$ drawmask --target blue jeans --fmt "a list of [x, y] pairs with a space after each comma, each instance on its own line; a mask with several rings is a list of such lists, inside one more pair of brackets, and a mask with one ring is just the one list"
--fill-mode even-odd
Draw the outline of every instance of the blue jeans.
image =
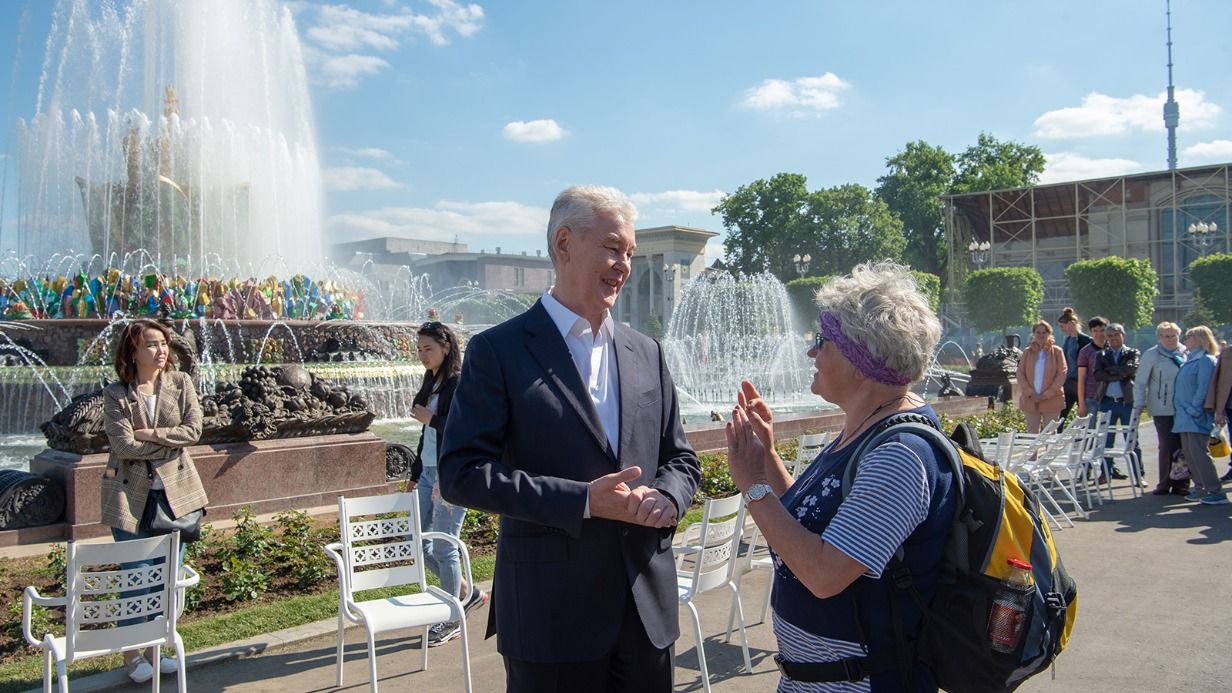
[[[1110, 397], [1104, 397], [1100, 403], [1099, 410], [1111, 412], [1109, 425], [1138, 425], [1139, 421], [1133, 420], [1133, 404], [1123, 401], [1119, 402]], [[1137, 460], [1137, 471], [1140, 480], [1144, 472], [1140, 447], [1136, 444], [1134, 450]], [[1105, 457], [1104, 462], [1105, 472], [1110, 473], [1114, 467], [1111, 458]], [[1116, 435], [1110, 432], [1107, 437], [1106, 444], [1110, 447], [1115, 444]]]
[[[120, 542], [148, 538], [152, 536], [139, 531], [135, 534], [112, 527], [111, 531], [114, 542]], [[120, 599], [126, 599], [145, 595], [153, 592], [155, 588], [148, 587], [130, 591], [120, 592]], [[121, 571], [147, 567], [154, 565], [156, 561], [145, 560], [120, 564]], [[131, 619], [126, 619], [117, 622], [117, 626], [124, 626], [147, 622], [151, 617], [138, 617]], [[181, 543], [179, 549], [179, 562], [182, 566], [186, 544]], [[171, 576], [171, 580], [178, 579], [178, 576]]]
[[[438, 471], [436, 466], [424, 466], [417, 488], [420, 511], [420, 521], [421, 531], [436, 531], [459, 537], [466, 513], [466, 507], [449, 504], [440, 495], [438, 489]], [[452, 543], [441, 538], [423, 541], [424, 565], [439, 578], [441, 589], [455, 596], [461, 597], [461, 571], [458, 548]]]

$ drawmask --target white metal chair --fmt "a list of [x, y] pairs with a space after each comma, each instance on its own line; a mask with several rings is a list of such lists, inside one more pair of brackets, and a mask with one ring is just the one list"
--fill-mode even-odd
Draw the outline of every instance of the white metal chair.
[[[160, 690], [160, 645], [174, 646], [178, 665], [178, 691], [186, 692], [184, 645], [175, 627], [183, 607], [182, 590], [199, 582], [198, 574], [179, 565], [179, 533], [155, 537], [112, 543], [89, 544], [67, 543], [66, 595], [62, 597], [44, 597], [33, 587], [27, 587], [23, 595], [23, 635], [29, 644], [41, 648], [44, 658], [43, 690], [48, 693], [52, 690], [52, 664], [54, 660], [60, 693], [68, 692], [67, 666], [78, 660], [150, 647], [154, 648], [152, 688], [156, 692]], [[65, 608], [65, 636], [45, 634], [40, 639], [30, 630], [33, 605]], [[139, 623], [119, 624], [138, 618]], [[114, 568], [117, 563], [134, 567]]]
[[[758, 540], [760, 536], [759, 530], [754, 522], [751, 529], [746, 526], [747, 540], [743, 542], [745, 549], [738, 558], [734, 580], [738, 592], [741, 588], [744, 575], [755, 570], [765, 571], [769, 573], [766, 589], [763, 597], [760, 618], [760, 622], [764, 623], [767, 617], [774, 570], [773, 560], [769, 554], [758, 556]], [[736, 613], [736, 604], [734, 600], [729, 613], [727, 636], [729, 638], [734, 625], [734, 620]]]
[[742, 607], [735, 577], [735, 571], [745, 518], [745, 509], [742, 496], [738, 494], [726, 498], [706, 499], [702, 521], [687, 528], [681, 537], [681, 546], [675, 548], [679, 600], [687, 606], [693, 619], [699, 664], [704, 692], [709, 693], [710, 689], [708, 670], [705, 657], [700, 619], [692, 600], [699, 594], [722, 587], [730, 588], [739, 622], [745, 672], [752, 672]]
[[[1112, 500], [1111, 478], [1105, 475], [1103, 459], [1106, 455], [1106, 447], [1107, 435], [1110, 425], [1111, 412], [1096, 412], [1084, 455], [1083, 463], [1086, 468], [1086, 473], [1095, 476], [1096, 499], [1101, 506], [1104, 502], [1103, 493], [1105, 484], [1107, 487], [1108, 499]], [[1103, 484], [1099, 481], [1103, 477]]]
[[[1124, 460], [1129, 480], [1132, 497], [1139, 497], [1143, 495], [1141, 474], [1139, 472], [1139, 453], [1134, 449], [1138, 447], [1139, 429], [1139, 421], [1133, 421], [1128, 424], [1122, 425], [1109, 426], [1107, 430], [1109, 436], [1122, 435], [1121, 444], [1107, 447], [1104, 453], [1104, 457], [1113, 459], [1114, 464], [1117, 459]], [[1106, 479], [1109, 483], [1109, 494], [1111, 498], [1111, 479]]]
[[[1066, 495], [1068, 500], [1074, 504], [1075, 511], [1084, 519], [1089, 519], [1088, 509], [1091, 505], [1091, 495], [1088, 480], [1088, 469], [1085, 463], [1084, 457], [1094, 431], [1090, 424], [1093, 415], [1089, 414], [1072, 420], [1065, 430], [1066, 435], [1072, 434], [1069, 444], [1048, 461], [1047, 466], [1055, 483], [1068, 484], [1069, 491]], [[1080, 488], [1085, 494], [1085, 505], [1078, 500]]]
[[784, 464], [793, 479], [797, 479], [801, 473], [820, 453], [829, 442], [831, 434], [827, 432], [815, 434], [803, 434], [799, 437], [797, 454], [795, 460]]
[[[336, 656], [337, 686], [343, 686], [344, 630], [348, 621], [365, 626], [371, 692], [378, 691], [375, 638], [378, 633], [421, 627], [422, 670], [427, 668], [428, 630], [431, 625], [446, 621], [458, 621], [461, 629], [461, 650], [465, 691], [471, 691], [471, 677], [465, 611], [459, 599], [436, 586], [428, 584], [423, 562], [422, 541], [426, 539], [443, 539], [457, 544], [466, 582], [473, 585], [468, 550], [458, 538], [439, 532], [420, 532], [417, 494], [412, 492], [359, 498], [339, 498], [340, 541], [323, 548], [336, 561], [340, 590]], [[355, 592], [397, 586], [417, 586], [420, 592], [401, 596], [356, 601]]]

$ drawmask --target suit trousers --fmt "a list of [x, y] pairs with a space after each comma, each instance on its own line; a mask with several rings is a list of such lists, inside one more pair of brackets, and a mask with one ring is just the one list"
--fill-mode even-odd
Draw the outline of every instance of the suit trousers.
[[[1099, 412], [1107, 411], [1111, 412], [1109, 425], [1138, 425], [1139, 421], [1135, 419], [1131, 421], [1133, 417], [1133, 404], [1125, 401], [1119, 401], [1110, 397], [1105, 397], [1100, 401]], [[1143, 474], [1143, 468], [1140, 447], [1136, 445], [1134, 450], [1137, 458], [1137, 472], [1140, 480]], [[1114, 467], [1112, 459], [1106, 456], [1104, 465], [1106, 473], [1110, 472]], [[1110, 432], [1105, 443], [1110, 447], [1115, 446], [1116, 435]]]
[[506, 679], [506, 693], [572, 693], [578, 691], [594, 691], [598, 693], [671, 693], [674, 685], [674, 644], [662, 649], [654, 647], [646, 633], [630, 592], [626, 592], [626, 603], [621, 628], [613, 648], [604, 656], [595, 661], [550, 663], [532, 662], [505, 657]]

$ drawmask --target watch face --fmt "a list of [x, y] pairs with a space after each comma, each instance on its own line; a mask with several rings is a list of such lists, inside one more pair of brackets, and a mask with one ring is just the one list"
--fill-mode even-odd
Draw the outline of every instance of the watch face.
[[748, 497], [749, 500], [759, 500], [765, 497], [771, 490], [769, 486], [765, 484], [756, 484], [749, 488]]

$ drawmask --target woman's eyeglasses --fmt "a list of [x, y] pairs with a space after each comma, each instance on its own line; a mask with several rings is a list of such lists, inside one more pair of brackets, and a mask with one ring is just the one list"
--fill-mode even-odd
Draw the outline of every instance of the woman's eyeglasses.
[[815, 332], [813, 344], [811, 350], [816, 351], [820, 351], [826, 342], [831, 341], [821, 332]]

